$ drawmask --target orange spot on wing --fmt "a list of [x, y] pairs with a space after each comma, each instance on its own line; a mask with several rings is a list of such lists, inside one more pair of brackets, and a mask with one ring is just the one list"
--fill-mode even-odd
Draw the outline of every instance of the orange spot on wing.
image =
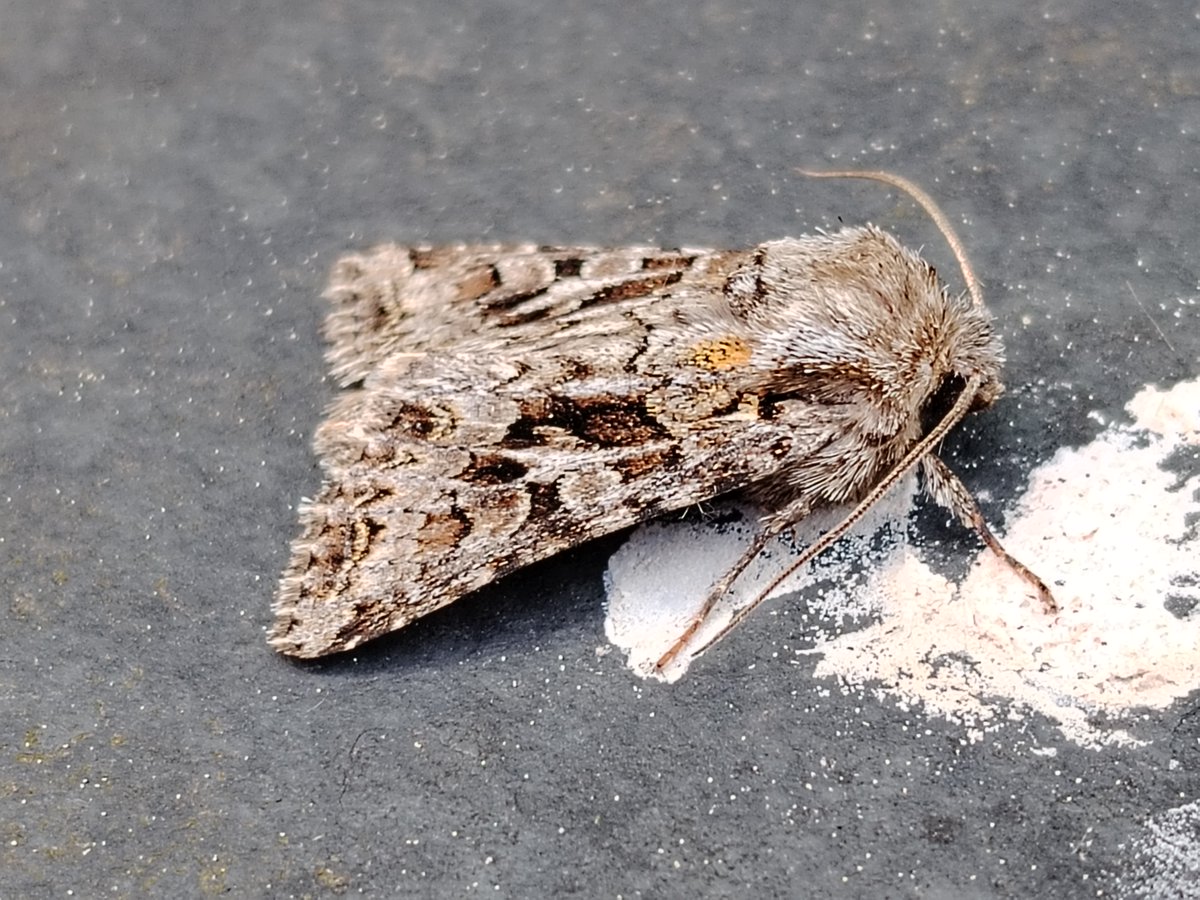
[[748, 342], [735, 334], [722, 337], [704, 340], [692, 345], [687, 354], [687, 361], [694, 365], [714, 371], [726, 370], [747, 364], [751, 360], [752, 348]]

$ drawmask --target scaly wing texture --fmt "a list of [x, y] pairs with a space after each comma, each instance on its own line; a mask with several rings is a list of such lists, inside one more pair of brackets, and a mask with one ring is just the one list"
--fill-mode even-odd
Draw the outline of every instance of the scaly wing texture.
[[629, 399], [649, 392], [629, 383], [617, 394], [595, 379], [573, 383], [570, 390], [547, 392], [541, 373], [497, 351], [489, 357], [436, 353], [410, 360], [395, 358], [372, 377], [372, 386], [341, 401], [318, 433], [317, 444], [327, 468], [327, 481], [316, 498], [301, 508], [303, 535], [296, 542], [277, 602], [272, 644], [287, 654], [309, 657], [344, 650], [399, 627], [509, 572], [579, 543], [671, 509], [688, 506], [772, 473], [793, 446], [788, 430], [734, 411], [696, 427], [653, 412]]
[[644, 300], [684, 280], [705, 286], [721, 276], [721, 264], [734, 265], [745, 253], [718, 254], [703, 250], [666, 251], [648, 246], [610, 250], [496, 244], [431, 248], [383, 245], [365, 254], [346, 255], [335, 266], [326, 295], [333, 305], [325, 326], [331, 372], [343, 385], [366, 379], [377, 365], [393, 353], [452, 348], [484, 334], [491, 340], [521, 340], [544, 330], [544, 321], [555, 320], [555, 331], [570, 327], [570, 316], [590, 309], [592, 317], [616, 303]]

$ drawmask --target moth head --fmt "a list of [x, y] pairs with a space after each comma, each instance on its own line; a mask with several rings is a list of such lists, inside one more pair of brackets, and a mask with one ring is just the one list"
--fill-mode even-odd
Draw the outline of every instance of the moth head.
[[[961, 379], [972, 386], [971, 409], [988, 407], [1004, 392], [999, 376], [1004, 354], [999, 341], [993, 336], [990, 317], [984, 305], [981, 286], [969, 260], [964, 246], [949, 218], [929, 194], [909, 179], [887, 171], [855, 170], [838, 170], [816, 171], [801, 168], [797, 170], [805, 176], [820, 178], [859, 178], [886, 184], [898, 189], [915, 201], [930, 217], [945, 239], [959, 266], [970, 300], [969, 305], [964, 297], [943, 304], [946, 309], [957, 310], [959, 333], [947, 342], [955, 351], [945, 359], [943, 370], [936, 378], [937, 384], [928, 396], [944, 393], [947, 379]], [[944, 294], [931, 267], [919, 259], [919, 264], [927, 269], [931, 285]]]
[[949, 382], [964, 385], [973, 378], [978, 378], [980, 386], [973, 400], [971, 409], [982, 409], [992, 405], [1005, 391], [1001, 379], [1004, 354], [1002, 343], [994, 330], [992, 317], [985, 307], [977, 305], [965, 294], [954, 298], [947, 298], [946, 314], [941, 323], [939, 371], [935, 392], [941, 392]]
[[826, 402], [865, 400], [904, 416], [915, 415], [948, 383], [980, 384], [974, 403], [978, 408], [990, 405], [1003, 391], [1000, 379], [1003, 352], [988, 310], [967, 296], [951, 296], [929, 263], [884, 231], [870, 226], [843, 229], [839, 233], [763, 243], [725, 285], [725, 297], [756, 350], [757, 376], [774, 391], [802, 395]]

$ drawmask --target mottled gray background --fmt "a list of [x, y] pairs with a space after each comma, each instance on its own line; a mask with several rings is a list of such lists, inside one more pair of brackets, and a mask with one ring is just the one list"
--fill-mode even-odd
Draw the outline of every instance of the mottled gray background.
[[[1145, 817], [1198, 797], [1200, 715], [1194, 701], [1132, 723], [1147, 748], [1081, 751], [1036, 717], [969, 745], [959, 729], [869, 693], [846, 692], [780, 653], [789, 619], [759, 614], [671, 687], [637, 681], [604, 646], [601, 573], [615, 537], [533, 568], [349, 657], [301, 667], [274, 656], [263, 642], [273, 590], [295, 530], [295, 503], [320, 483], [308, 439], [334, 389], [322, 376], [319, 290], [337, 254], [385, 239], [737, 245], [870, 218], [920, 245], [952, 276], [941, 242], [913, 207], [877, 185], [802, 181], [794, 164], [890, 167], [925, 184], [961, 225], [1009, 347], [1008, 396], [953, 437], [947, 454], [999, 521], [1030, 467], [1064, 445], [1087, 441], [1144, 381], [1195, 376], [1200, 335], [1200, 276], [1200, 24], [1195, 3], [754, 3], [434, 2], [0, 2], [0, 892], [7, 896], [322, 896], [340, 893], [631, 896], [757, 895], [1090, 897], [1112, 892]], [[976, 544], [931, 516], [930, 533], [954, 558]]]

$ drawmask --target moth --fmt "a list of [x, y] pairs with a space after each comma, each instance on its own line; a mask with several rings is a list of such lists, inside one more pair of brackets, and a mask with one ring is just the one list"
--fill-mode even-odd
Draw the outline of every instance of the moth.
[[951, 295], [930, 265], [888, 233], [870, 225], [772, 241], [748, 249], [564, 248], [529, 245], [385, 246], [337, 262], [326, 297], [333, 303], [325, 325], [331, 374], [344, 388], [313, 440], [325, 477], [318, 495], [300, 505], [301, 529], [278, 592], [269, 642], [283, 654], [308, 658], [343, 651], [396, 629], [511, 572], [580, 543], [736, 491], [770, 511], [741, 560], [713, 586], [698, 613], [658, 665], [688, 650], [688, 641], [741, 573], [772, 538], [823, 505], [855, 504], [843, 520], [797, 558], [794, 571], [833, 543], [906, 472], [919, 466], [926, 492], [972, 530], [1034, 589], [1048, 613], [1057, 609], [1047, 585], [1000, 546], [966, 487], [934, 452], [947, 433], [971, 410], [987, 408], [1001, 395], [1002, 347], [960, 240], [932, 198], [905, 178], [885, 172], [849, 171], [806, 175], [874, 179], [906, 192], [933, 217], [956, 255], [968, 292]]

